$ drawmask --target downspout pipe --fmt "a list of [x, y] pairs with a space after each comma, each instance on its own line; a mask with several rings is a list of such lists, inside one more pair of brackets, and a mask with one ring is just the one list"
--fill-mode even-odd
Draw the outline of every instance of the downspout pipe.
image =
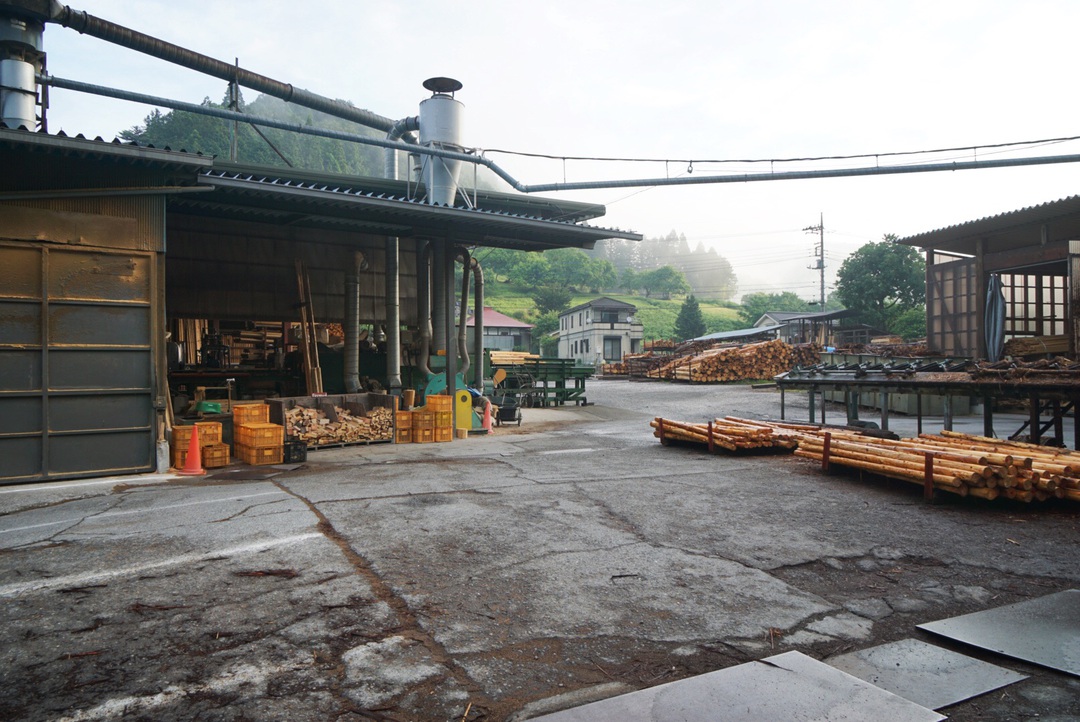
[[484, 386], [484, 371], [483, 367], [484, 351], [484, 278], [482, 268], [475, 256], [469, 261], [474, 278], [474, 293], [475, 303], [474, 326], [474, 360], [475, 376], [474, 387], [483, 394]]
[[362, 389], [359, 376], [359, 334], [360, 312], [360, 272], [366, 263], [363, 252], [355, 252], [353, 259], [353, 265], [346, 271], [345, 282], [344, 361], [344, 384], [347, 393], [359, 393]]
[[309, 108], [380, 130], [389, 131], [395, 123], [392, 119], [293, 86], [190, 50], [61, 4], [54, 1], [45, 20], [106, 41], [227, 81]]
[[[391, 394], [397, 395], [402, 387], [401, 375], [400, 306], [400, 239], [396, 236], [387, 236], [385, 240], [385, 300], [387, 333], [386, 346], [387, 351], [386, 370], [388, 386]], [[387, 134], [387, 140], [394, 141], [404, 138], [408, 141], [419, 127], [418, 118], [414, 116], [396, 121]], [[384, 175], [392, 180], [397, 178], [397, 152], [391, 148], [386, 148]]]
[[471, 256], [466, 248], [458, 247], [458, 256], [462, 261], [463, 271], [458, 325], [457, 332], [457, 345], [461, 360], [461, 365], [458, 371], [464, 379], [470, 367], [470, 361], [468, 348], [466, 328], [468, 308]]
[[418, 256], [417, 279], [417, 314], [420, 338], [420, 348], [417, 363], [418, 368], [424, 376], [425, 382], [433, 375], [429, 362], [432, 341], [431, 266], [432, 244], [426, 240]]

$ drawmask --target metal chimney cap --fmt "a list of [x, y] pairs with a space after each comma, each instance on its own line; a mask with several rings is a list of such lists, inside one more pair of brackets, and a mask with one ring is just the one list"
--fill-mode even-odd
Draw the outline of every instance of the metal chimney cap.
[[435, 77], [427, 79], [423, 83], [423, 87], [435, 93], [453, 93], [462, 89], [463, 85], [460, 81], [451, 78], [443, 77]]

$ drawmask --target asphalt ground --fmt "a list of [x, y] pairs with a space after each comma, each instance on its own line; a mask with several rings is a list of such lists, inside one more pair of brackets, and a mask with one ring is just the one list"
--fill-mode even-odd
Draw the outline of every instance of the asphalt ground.
[[[659, 445], [647, 423], [656, 415], [696, 422], [720, 415], [778, 418], [779, 393], [742, 386], [696, 386], [590, 380], [588, 407], [524, 411], [524, 423], [454, 443], [362, 446], [310, 452], [306, 465], [277, 469], [238, 466], [200, 478], [152, 475], [0, 487], [0, 718], [15, 720], [511, 720], [540, 714], [791, 650], [819, 658], [910, 637], [952, 646], [915, 628], [917, 624], [1078, 587], [1080, 505], [1061, 502], [1032, 505], [955, 498], [924, 502], [918, 486], [858, 474], [830, 473], [791, 455], [730, 456]], [[1080, 679], [963, 647], [964, 652], [1030, 675], [1025, 681], [942, 710], [954, 720], [1080, 720]], [[787, 394], [788, 417], [806, 419], [806, 395]], [[893, 430], [910, 421], [893, 415]]]

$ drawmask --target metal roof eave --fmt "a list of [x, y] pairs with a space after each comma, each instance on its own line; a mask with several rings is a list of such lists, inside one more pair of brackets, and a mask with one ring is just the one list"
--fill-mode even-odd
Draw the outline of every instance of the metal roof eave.
[[213, 167], [214, 161], [213, 156], [128, 144], [116, 140], [109, 142], [100, 138], [88, 139], [81, 135], [71, 137], [61, 133], [53, 135], [42, 132], [33, 132], [22, 129], [12, 129], [0, 124], [0, 145], [7, 145], [15, 149], [31, 152], [54, 152], [81, 157], [137, 161], [161, 167], [199, 170]]
[[199, 184], [214, 187], [218, 192], [192, 200], [181, 198], [176, 201], [179, 207], [217, 206], [221, 213], [233, 208], [239, 214], [268, 215], [286, 213], [346, 225], [355, 224], [365, 226], [369, 232], [380, 232], [406, 236], [452, 237], [457, 242], [536, 250], [569, 246], [590, 247], [597, 241], [612, 238], [641, 241], [641, 234], [487, 210], [434, 205], [383, 194], [275, 178], [271, 180], [260, 176], [216, 171], [200, 175]]

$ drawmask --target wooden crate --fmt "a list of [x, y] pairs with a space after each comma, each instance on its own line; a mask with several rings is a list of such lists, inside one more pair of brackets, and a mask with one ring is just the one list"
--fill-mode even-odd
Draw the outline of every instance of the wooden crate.
[[430, 443], [434, 441], [434, 428], [413, 428], [413, 436], [412, 443]]
[[413, 412], [409, 411], [395, 411], [395, 425], [397, 429], [411, 429], [412, 426]]
[[412, 411], [412, 429], [425, 429], [429, 430], [434, 428], [435, 424], [435, 413], [431, 411]]
[[218, 468], [228, 466], [230, 462], [230, 447], [225, 444], [212, 444], [201, 448], [202, 466], [208, 468]]
[[270, 407], [264, 403], [260, 403], [236, 405], [232, 411], [234, 425], [253, 423], [270, 423], [269, 415]]
[[413, 443], [413, 430], [410, 426], [409, 428], [398, 428], [395, 435], [395, 443], [400, 444]]
[[284, 441], [284, 427], [278, 424], [264, 423], [250, 423], [237, 425], [234, 429], [234, 443], [251, 448], [257, 448], [281, 446]]
[[453, 438], [453, 426], [441, 426], [434, 429], [434, 442], [450, 442]]
[[279, 443], [277, 446], [253, 447], [246, 446], [238, 443], [235, 446], [236, 457], [245, 463], [252, 465], [278, 464], [283, 463], [283, 443]]
[[453, 427], [452, 411], [435, 411], [435, 428], [449, 427]]

